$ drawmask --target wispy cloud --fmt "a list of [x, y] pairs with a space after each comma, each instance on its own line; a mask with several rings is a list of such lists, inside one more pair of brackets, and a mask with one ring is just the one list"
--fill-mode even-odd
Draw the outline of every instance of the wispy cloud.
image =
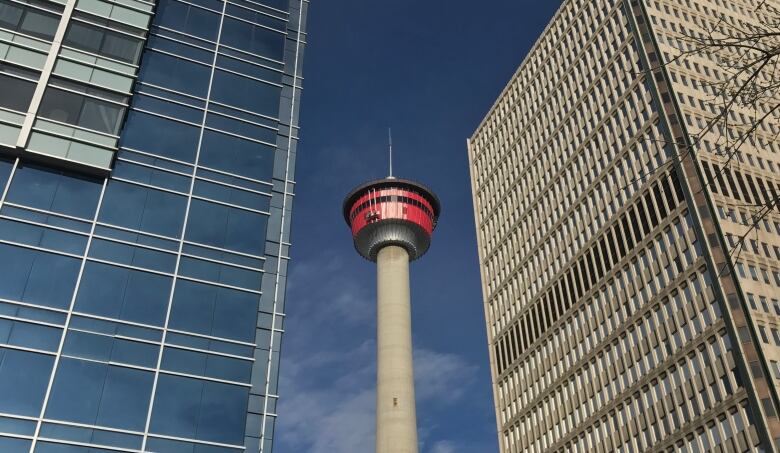
[[454, 444], [449, 441], [439, 441], [434, 443], [430, 449], [430, 453], [454, 453], [457, 451]]

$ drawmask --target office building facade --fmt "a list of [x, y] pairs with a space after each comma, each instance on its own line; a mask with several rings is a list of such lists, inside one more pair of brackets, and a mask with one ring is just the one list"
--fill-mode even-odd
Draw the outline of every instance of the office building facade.
[[49, 453], [166, 452], [209, 453], [271, 452], [276, 414], [277, 384], [287, 268], [307, 1], [295, 0], [0, 0], [0, 313], [0, 451]]
[[[763, 20], [757, 1], [681, 0], [565, 0], [468, 143], [497, 424], [502, 452], [777, 451], [780, 437], [777, 388], [780, 377], [780, 217], [774, 209], [759, 223], [744, 251], [735, 255], [735, 238], [749, 229], [751, 207], [780, 194], [780, 147], [775, 120], [767, 120], [732, 161], [716, 148], [719, 135], [729, 131], [705, 131], [707, 119], [716, 112], [710, 87], [724, 76], [715, 60], [704, 55], [673, 59], [686, 44], [681, 35], [717, 26], [719, 20], [741, 26]], [[750, 111], [734, 110], [744, 121], [763, 115], [772, 104]]]

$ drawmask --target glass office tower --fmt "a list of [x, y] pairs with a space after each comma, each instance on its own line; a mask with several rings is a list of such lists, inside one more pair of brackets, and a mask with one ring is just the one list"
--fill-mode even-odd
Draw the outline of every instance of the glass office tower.
[[[780, 122], [768, 119], [732, 162], [716, 148], [722, 131], [712, 130], [692, 148], [708, 117], [722, 108], [710, 87], [724, 77], [718, 61], [706, 54], [672, 60], [687, 45], [682, 37], [729, 24], [747, 29], [763, 20], [758, 0], [566, 0], [468, 143], [498, 429], [502, 452], [718, 452], [779, 451], [780, 441], [777, 391], [780, 381], [780, 218], [775, 208], [759, 224], [743, 254], [732, 254], [734, 239], [751, 225], [750, 206], [780, 193]], [[755, 119], [777, 103], [772, 99], [754, 109], [735, 108], [736, 125]], [[709, 185], [713, 174], [727, 167], [721, 181]]]
[[73, 453], [130, 451], [206, 453], [270, 452], [273, 438], [287, 267], [307, 1], [297, 0], [0, 0], [0, 447], [1, 452]]

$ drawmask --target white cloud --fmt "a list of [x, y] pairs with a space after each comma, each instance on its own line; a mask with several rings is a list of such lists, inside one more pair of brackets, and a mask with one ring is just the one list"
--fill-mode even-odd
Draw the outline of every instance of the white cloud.
[[439, 441], [434, 443], [429, 451], [431, 453], [454, 453], [457, 451], [453, 443], [446, 441]]

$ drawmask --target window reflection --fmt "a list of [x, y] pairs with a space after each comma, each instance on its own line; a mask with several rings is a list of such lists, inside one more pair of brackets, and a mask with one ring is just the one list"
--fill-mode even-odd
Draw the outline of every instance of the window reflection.
[[0, 412], [28, 416], [39, 416], [44, 396], [53, 364], [54, 357], [30, 352], [0, 348], [0, 388], [6, 389], [0, 393]]
[[85, 267], [75, 305], [76, 311], [152, 325], [163, 325], [172, 279], [165, 276], [100, 263], [88, 262]]
[[222, 44], [279, 61], [283, 60], [283, 52], [285, 39], [285, 35], [254, 24], [226, 17], [224, 21], [221, 39]]
[[102, 186], [99, 181], [56, 170], [50, 170], [45, 167], [20, 165], [16, 170], [7, 195], [7, 201], [34, 208], [86, 219], [93, 219]]
[[223, 71], [215, 70], [211, 96], [214, 101], [273, 117], [278, 117], [281, 91], [280, 87]]
[[59, 21], [59, 16], [51, 12], [49, 12], [29, 6], [11, 2], [7, 0], [0, 0], [0, 26], [11, 30], [16, 31], [47, 40], [52, 40]]
[[243, 444], [248, 400], [248, 388], [190, 378], [167, 375], [160, 375], [156, 393], [150, 431], [160, 434], [238, 445]]
[[180, 31], [195, 36], [213, 41], [216, 41], [219, 23], [219, 15], [215, 13], [199, 7], [174, 0], [161, 0], [158, 4], [154, 20], [155, 25]]
[[115, 59], [130, 63], [136, 63], [144, 42], [141, 39], [124, 34], [112, 31], [86, 23], [73, 20], [70, 24], [64, 38], [63, 44], [93, 53]]
[[107, 187], [98, 221], [124, 227], [177, 238], [180, 234], [186, 206], [186, 197], [162, 191], [114, 180], [110, 180]]
[[267, 222], [268, 217], [265, 215], [200, 200], [192, 200], [189, 215], [187, 230], [185, 238], [190, 241], [236, 251], [258, 255], [263, 255]]
[[197, 148], [199, 129], [187, 124], [135, 111], [130, 111], [123, 132], [120, 145], [146, 152], [186, 162], [194, 162], [195, 155]]
[[67, 308], [71, 299], [80, 265], [80, 261], [75, 258], [29, 249], [4, 244], [0, 244], [0, 274], [0, 297], [7, 299], [20, 301], [57, 308]]
[[213, 131], [205, 130], [201, 147], [200, 163], [204, 166], [263, 181], [270, 181], [273, 173], [273, 167], [275, 155], [275, 149], [267, 145], [246, 140]]
[[124, 106], [112, 103], [106, 101], [50, 86], [45, 91], [38, 113], [41, 117], [109, 134], [115, 135], [119, 133], [120, 124], [125, 108]]
[[60, 362], [56, 374], [46, 412], [47, 418], [133, 430], [143, 430], [151, 392], [153, 373], [139, 370], [99, 363], [68, 358], [63, 358]]
[[205, 98], [207, 93], [210, 74], [210, 70], [208, 66], [196, 63], [158, 52], [149, 49], [144, 55], [139, 74], [139, 81], [146, 83]]
[[179, 280], [176, 285], [169, 324], [174, 329], [248, 342], [254, 342], [255, 325], [257, 314], [259, 296], [255, 294], [186, 280]]

